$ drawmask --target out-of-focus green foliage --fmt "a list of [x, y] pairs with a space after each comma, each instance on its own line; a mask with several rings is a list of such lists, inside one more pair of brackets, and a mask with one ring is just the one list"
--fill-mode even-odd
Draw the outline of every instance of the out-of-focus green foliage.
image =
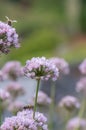
[[[8, 60], [20, 60], [23, 64], [29, 58], [37, 56], [44, 56], [49, 57], [56, 56], [60, 56], [64, 57], [71, 62], [74, 61], [76, 61], [76, 59], [80, 60], [86, 56], [86, 52], [83, 45], [81, 46], [83, 47], [78, 47], [78, 45], [76, 49], [71, 49], [70, 39], [71, 35], [70, 36], [71, 33], [67, 25], [68, 23], [66, 14], [65, 9], [65, 2], [67, 1], [55, 0], [35, 0], [37, 1], [31, 0], [17, 0], [19, 1], [13, 0], [1, 0], [0, 5], [0, 20], [2, 21], [6, 21], [5, 16], [7, 16], [12, 19], [18, 21], [17, 23], [13, 23], [13, 25], [17, 30], [17, 31], [20, 36], [20, 38], [21, 48], [17, 49], [18, 50], [13, 49], [10, 54], [6, 55], [8, 56], [3, 56], [2, 60], [0, 60], [4, 62]], [[81, 15], [81, 22], [84, 28], [86, 25], [84, 22], [85, 16], [84, 17], [85, 11], [84, 14]], [[66, 49], [67, 51], [67, 53], [63, 53], [64, 49]], [[60, 51], [61, 45], [62, 46], [63, 46], [62, 50]], [[69, 45], [70, 50], [68, 50], [67, 49], [68, 47]], [[67, 45], [68, 41], [69, 42], [68, 46]], [[61, 52], [60, 54], [59, 51]]]

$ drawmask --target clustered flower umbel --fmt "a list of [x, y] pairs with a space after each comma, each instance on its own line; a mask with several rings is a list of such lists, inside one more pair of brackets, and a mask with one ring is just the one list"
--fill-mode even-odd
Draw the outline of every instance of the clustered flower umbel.
[[60, 71], [60, 72], [64, 74], [68, 74], [69, 72], [69, 64], [62, 58], [54, 57], [50, 59], [51, 63], [51, 64], [55, 64]]
[[17, 116], [9, 117], [11, 118], [6, 118], [4, 123], [1, 125], [1, 129], [0, 130], [48, 130], [47, 123], [47, 119], [42, 113], [36, 112], [35, 115], [35, 119], [33, 119], [33, 110], [26, 110], [28, 109], [21, 111], [23, 112], [18, 112]]
[[59, 103], [59, 107], [65, 108], [66, 110], [71, 111], [75, 109], [79, 109], [80, 108], [80, 104], [77, 98], [72, 96], [66, 96], [64, 97], [63, 97]]
[[18, 38], [18, 34], [16, 32], [15, 28], [11, 27], [13, 26], [8, 25], [8, 23], [2, 22], [0, 20], [0, 52], [6, 54], [8, 53], [11, 47], [19, 48], [20, 47]]
[[81, 73], [86, 75], [86, 59], [84, 59], [84, 61], [79, 65], [79, 69]]
[[86, 130], [86, 120], [84, 119], [78, 118], [80, 117], [76, 117], [72, 119], [71, 119], [68, 121], [66, 130]]
[[23, 76], [23, 70], [20, 62], [16, 61], [10, 61], [8, 62], [3, 66], [2, 71], [6, 77], [6, 78], [10, 78], [14, 80], [15, 80], [20, 77]]
[[10, 85], [9, 83], [5, 89], [10, 93], [12, 99], [13, 98], [14, 100], [14, 98], [18, 98], [17, 97], [25, 94], [25, 91], [21, 84], [17, 82], [11, 82]]
[[24, 69], [24, 74], [28, 77], [29, 77], [33, 79], [38, 79], [45, 80], [52, 79], [53, 81], [57, 80], [59, 74], [58, 69], [54, 64], [51, 64], [50, 60], [49, 60], [44, 57], [39, 58], [41, 57], [34, 58], [36, 57], [32, 58], [32, 59], [27, 61], [25, 66]]

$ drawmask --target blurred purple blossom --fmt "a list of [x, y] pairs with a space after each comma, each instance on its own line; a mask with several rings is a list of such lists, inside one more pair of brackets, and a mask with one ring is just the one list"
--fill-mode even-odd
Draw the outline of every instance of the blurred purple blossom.
[[12, 83], [8, 84], [8, 87], [7, 85], [5, 89], [10, 93], [11, 97], [11, 99], [13, 99], [17, 98], [17, 97], [25, 94], [25, 91], [21, 84], [16, 82], [10, 82]]
[[8, 107], [8, 111], [9, 111], [15, 115], [16, 115], [18, 111], [22, 110], [24, 106], [24, 103], [23, 103], [19, 101], [14, 101], [16, 102], [10, 102], [9, 106]]
[[15, 80], [20, 77], [23, 76], [23, 69], [20, 62], [16, 61], [10, 61], [8, 62], [3, 66], [2, 71], [6, 77], [7, 78], [12, 78], [10, 79]]
[[66, 130], [86, 130], [86, 120], [78, 117], [74, 117], [76, 118], [73, 118], [68, 121]]
[[79, 109], [80, 108], [80, 104], [77, 98], [72, 96], [68, 96], [70, 95], [63, 97], [59, 103], [59, 107], [64, 108], [69, 111], [71, 111], [75, 109]]
[[[40, 91], [38, 92], [37, 103], [38, 105], [47, 106], [50, 104], [51, 104], [52, 100], [47, 94], [42, 91]], [[31, 104], [34, 105], [35, 97], [35, 95], [32, 100]]]
[[79, 69], [82, 74], [86, 74], [86, 59], [84, 59], [84, 61], [79, 65]]
[[51, 64], [55, 64], [57, 68], [58, 68], [60, 72], [64, 74], [68, 74], [70, 70], [69, 69], [69, 64], [62, 58], [54, 57], [50, 59], [51, 63]]
[[76, 86], [76, 91], [79, 92], [84, 92], [82, 93], [86, 94], [86, 77], [81, 78], [77, 83]]

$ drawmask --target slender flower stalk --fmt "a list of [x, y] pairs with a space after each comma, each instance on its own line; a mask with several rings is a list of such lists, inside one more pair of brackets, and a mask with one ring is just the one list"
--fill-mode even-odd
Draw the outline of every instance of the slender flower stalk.
[[[0, 106], [0, 127], [2, 123], [2, 110]], [[1, 105], [1, 100], [0, 103]]]
[[37, 86], [36, 95], [34, 109], [33, 118], [35, 118], [35, 114], [36, 110], [37, 102], [38, 93], [40, 80], [46, 80], [53, 79], [51, 80], [56, 81], [59, 75], [58, 69], [55, 64], [51, 64], [50, 60], [49, 60], [44, 57], [40, 57], [42, 58], [36, 57], [38, 58], [32, 58], [32, 59], [27, 61], [25, 67], [24, 65], [24, 70], [23, 68], [25, 76], [27, 76], [29, 78], [36, 79], [37, 81]]
[[34, 106], [33, 118], [35, 118], [35, 114], [37, 106], [37, 100], [39, 87], [40, 83], [40, 79], [38, 79], [37, 82], [36, 94]]

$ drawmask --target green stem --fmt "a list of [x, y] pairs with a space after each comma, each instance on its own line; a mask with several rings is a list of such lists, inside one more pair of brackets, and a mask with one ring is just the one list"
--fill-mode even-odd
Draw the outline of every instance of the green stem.
[[36, 94], [34, 106], [33, 118], [35, 118], [35, 114], [37, 105], [37, 100], [39, 87], [40, 80], [41, 79], [37, 80], [37, 83]]
[[79, 116], [81, 119], [83, 115], [85, 110], [85, 99], [83, 99], [83, 100], [80, 111], [79, 112], [78, 116]]
[[55, 84], [53, 81], [53, 86], [52, 84], [51, 89], [50, 93], [51, 91], [50, 96], [52, 100], [52, 103], [50, 105], [50, 109], [49, 113], [50, 117], [50, 121], [49, 126], [50, 130], [54, 129], [53, 128], [54, 123], [53, 125], [54, 112], [56, 111], [54, 111], [55, 107], [55, 102], [54, 104], [55, 98], [55, 87], [56, 89]]
[[[85, 111], [85, 104], [86, 106], [85, 101], [85, 96], [81, 105], [81, 108], [78, 115], [79, 118], [82, 118]], [[74, 129], [77, 130], [79, 130], [79, 128]]]
[[2, 123], [2, 110], [0, 106], [0, 127]]

